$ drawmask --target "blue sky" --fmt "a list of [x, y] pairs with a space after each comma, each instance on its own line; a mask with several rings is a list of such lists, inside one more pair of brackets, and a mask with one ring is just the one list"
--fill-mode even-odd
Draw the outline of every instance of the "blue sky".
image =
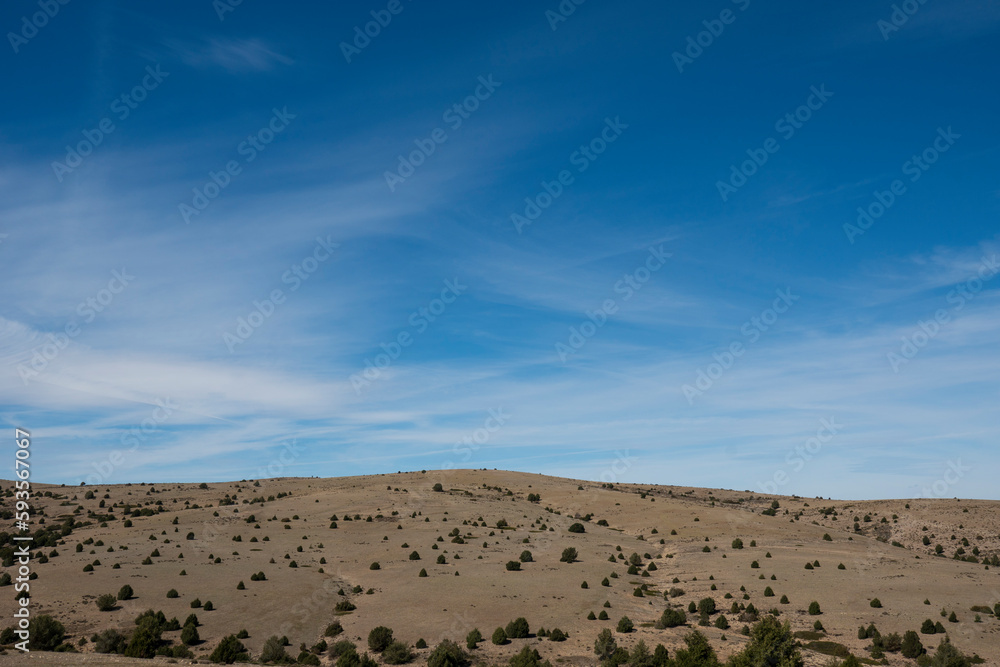
[[723, 1], [685, 6], [652, 2], [432, 3], [408, 0], [284, 5], [247, 1], [149, 3], [16, 1], [2, 6], [4, 107], [0, 120], [0, 264], [4, 286], [0, 303], [0, 402], [3, 423], [32, 431], [35, 480], [70, 484], [355, 474], [455, 467], [495, 467], [610, 481], [680, 484], [839, 497], [998, 497], [998, 214], [1000, 207], [997, 65], [1000, 3], [976, 1], [892, 3]]

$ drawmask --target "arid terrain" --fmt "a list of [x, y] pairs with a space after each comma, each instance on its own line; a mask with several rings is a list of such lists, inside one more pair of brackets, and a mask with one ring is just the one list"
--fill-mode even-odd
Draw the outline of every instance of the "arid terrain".
[[[82, 653], [21, 653], [8, 646], [0, 664], [148, 665], [146, 660], [94, 654], [93, 634], [112, 628], [129, 633], [138, 615], [149, 608], [181, 621], [196, 612], [200, 641], [189, 648], [203, 663], [224, 636], [246, 630], [243, 642], [255, 660], [269, 635], [288, 636], [291, 657], [321, 641], [353, 640], [363, 652], [370, 629], [383, 625], [412, 648], [422, 638], [429, 647], [415, 650], [418, 665], [444, 637], [464, 645], [468, 631], [478, 627], [484, 638], [470, 654], [480, 663], [502, 664], [528, 644], [554, 664], [595, 664], [594, 641], [601, 629], [611, 629], [620, 647], [664, 645], [672, 657], [687, 634], [698, 628], [723, 660], [746, 644], [739, 606], [753, 605], [762, 616], [774, 608], [799, 634], [806, 666], [826, 665], [842, 646], [860, 658], [869, 658], [870, 639], [859, 639], [859, 627], [874, 624], [882, 635], [919, 631], [926, 619], [942, 624], [955, 647], [1000, 666], [1000, 621], [991, 611], [1000, 601], [1000, 567], [990, 565], [1000, 554], [1000, 502], [936, 499], [861, 502], [764, 495], [750, 492], [592, 482], [493, 470], [415, 472], [344, 478], [288, 478], [228, 483], [33, 487], [33, 529], [57, 528], [58, 545], [32, 548], [31, 610], [34, 615], [49, 614], [66, 626], [66, 641]], [[519, 616], [527, 619], [532, 637], [495, 646], [490, 636]], [[668, 604], [688, 614], [686, 626], [658, 629], [653, 626]], [[9, 626], [17, 604], [13, 586], [0, 587], [1, 628]], [[718, 608], [704, 628], [688, 605], [711, 597]], [[127, 583], [134, 593], [107, 611], [98, 610], [97, 596], [116, 593]], [[13, 482], [2, 482], [2, 510], [13, 510]], [[534, 636], [540, 628], [563, 630], [566, 641]], [[919, 634], [924, 646], [933, 651], [945, 635]], [[917, 664], [890, 651], [886, 665]], [[324, 638], [324, 629], [338, 620], [344, 633]], [[615, 632], [623, 615], [634, 623], [633, 632]], [[180, 643], [178, 630], [162, 633], [173, 646]], [[568, 546], [578, 551], [573, 563], [561, 560]], [[819, 603], [821, 614], [809, 614], [810, 603]], [[323, 650], [321, 664], [336, 662]], [[606, 611], [609, 620], [587, 619]], [[568, 530], [578, 522], [585, 532]]]

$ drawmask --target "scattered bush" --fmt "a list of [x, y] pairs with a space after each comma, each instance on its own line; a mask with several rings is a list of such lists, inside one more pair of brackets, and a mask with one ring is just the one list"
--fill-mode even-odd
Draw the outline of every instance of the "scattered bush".
[[560, 562], [571, 563], [575, 562], [577, 558], [578, 554], [576, 549], [572, 547], [568, 547], [563, 550], [560, 560]]
[[507, 643], [508, 639], [506, 633], [502, 627], [498, 627], [493, 633], [491, 639], [492, 643], [496, 645], [503, 645]]
[[634, 623], [626, 616], [624, 616], [618, 621], [616, 629], [618, 633], [628, 633], [632, 632], [634, 628]]
[[98, 596], [95, 602], [98, 609], [103, 612], [111, 611], [115, 608], [117, 600], [115, 596], [111, 594], [103, 594]]
[[463, 667], [468, 664], [469, 660], [467, 654], [456, 644], [449, 640], [445, 639], [436, 647], [429, 656], [427, 663], [428, 667]]
[[409, 663], [413, 660], [414, 654], [406, 644], [400, 641], [393, 641], [383, 650], [382, 655], [383, 659], [386, 664], [396, 665]]
[[572, 523], [568, 529], [568, 532], [575, 533], [585, 533], [585, 528], [582, 523]]
[[249, 655], [245, 646], [233, 635], [229, 635], [224, 637], [210, 655], [209, 660], [216, 663], [232, 664], [238, 661], [243, 662], [249, 661]]
[[508, 623], [505, 629], [505, 633], [507, 637], [512, 639], [523, 638], [527, 638], [530, 634], [528, 621], [523, 617], [518, 617], [518, 618]]

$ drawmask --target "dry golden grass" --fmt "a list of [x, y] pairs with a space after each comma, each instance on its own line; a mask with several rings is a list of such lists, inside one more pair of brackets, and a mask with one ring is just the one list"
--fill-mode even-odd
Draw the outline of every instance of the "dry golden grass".
[[[486, 639], [474, 653], [483, 663], [502, 664], [528, 642], [556, 664], [593, 664], [595, 635], [627, 614], [637, 631], [617, 637], [621, 646], [665, 644], [672, 656], [698, 619], [689, 615], [689, 627], [657, 630], [650, 625], [667, 605], [661, 593], [675, 585], [685, 590], [677, 605], [711, 596], [733, 625], [728, 631], [700, 627], [723, 658], [745, 644], [730, 603], [751, 602], [762, 611], [778, 608], [794, 630], [810, 630], [818, 617], [832, 640], [863, 656], [866, 642], [857, 639], [857, 626], [874, 622], [883, 634], [918, 629], [924, 619], [942, 620], [956, 646], [1000, 666], [1000, 620], [985, 614], [977, 624], [970, 606], [1000, 603], [1000, 569], [950, 559], [963, 536], [985, 556], [1000, 553], [1000, 503], [989, 501], [919, 500], [852, 502], [781, 497], [777, 516], [761, 516], [774, 497], [751, 493], [661, 486], [616, 485], [610, 490], [597, 483], [511, 472], [462, 470], [324, 479], [284, 479], [208, 484], [117, 485], [93, 487], [35, 486], [59, 497], [34, 499], [36, 514], [50, 524], [69, 516], [85, 522], [89, 513], [111, 512], [115, 518], [102, 528], [97, 520], [74, 530], [46, 564], [33, 560], [32, 605], [34, 614], [50, 613], [65, 624], [72, 644], [106, 628], [130, 629], [137, 614], [151, 608], [181, 620], [197, 612], [203, 643], [192, 648], [202, 661], [223, 636], [247, 629], [246, 646], [257, 656], [268, 635], [288, 635], [293, 656], [301, 643], [314, 645], [332, 620], [342, 621], [348, 638], [363, 648], [370, 628], [384, 624], [410, 645], [423, 637], [431, 647], [446, 636], [464, 645], [465, 633], [477, 626]], [[499, 648], [488, 641], [494, 629], [519, 616], [527, 617], [532, 630], [558, 627], [570, 635], [565, 643], [529, 638]], [[119, 665], [144, 663], [114, 656], [35, 654], [29, 659], [8, 649], [0, 664]], [[658, 567], [647, 577], [627, 575], [624, 561], [609, 562], [619, 546], [626, 557], [635, 552]], [[123, 584], [132, 585], [136, 596], [110, 612], [99, 612], [93, 600], [102, 593], [116, 593]], [[121, 504], [154, 508], [159, 501], [164, 511], [124, 525]], [[1, 589], [0, 613], [9, 619], [14, 608], [14, 589]], [[334, 610], [341, 587], [358, 609], [338, 616]], [[528, 549], [534, 559], [511, 573], [503, 565]], [[569, 525], [592, 513], [583, 534], [568, 533]], [[586, 620], [588, 612], [599, 613], [608, 600], [610, 621]], [[564, 547], [579, 551], [578, 563], [559, 562]], [[824, 665], [829, 658], [804, 650], [807, 665]], [[214, 612], [189, 607], [193, 598], [213, 601]], [[871, 514], [860, 535], [853, 531], [853, 518]], [[805, 612], [814, 599], [822, 605], [821, 617]], [[939, 616], [941, 608], [958, 613], [958, 624]], [[947, 558], [932, 556], [936, 543], [944, 544]], [[920, 635], [925, 645], [936, 646], [940, 636]], [[632, 592], [643, 583], [652, 590], [642, 598]], [[890, 665], [914, 664], [890, 653]], [[160, 553], [149, 566], [140, 564], [156, 548]], [[218, 506], [227, 494], [236, 497], [236, 505]], [[452, 543], [452, 529], [458, 529], [465, 544]], [[82, 569], [97, 558], [102, 563], [89, 574]], [[921, 544], [922, 536], [936, 534], [929, 547]], [[539, 503], [527, 502], [528, 493], [541, 494]], [[881, 609], [868, 605], [873, 596], [882, 600]], [[176, 600], [165, 597], [172, 587], [181, 594]], [[808, 571], [804, 564], [818, 560], [822, 566]], [[329, 528], [331, 515], [339, 517], [337, 529]], [[423, 663], [429, 650], [420, 650], [416, 662]], [[253, 497], [277, 499], [248, 505]], [[261, 570], [267, 581], [250, 581]], [[731, 548], [738, 536], [746, 548]], [[179, 631], [163, 635], [176, 643]], [[839, 516], [820, 514], [832, 506]], [[511, 529], [495, 528], [503, 518]], [[415, 549], [422, 560], [407, 559]], [[776, 596], [762, 596], [769, 585]]]

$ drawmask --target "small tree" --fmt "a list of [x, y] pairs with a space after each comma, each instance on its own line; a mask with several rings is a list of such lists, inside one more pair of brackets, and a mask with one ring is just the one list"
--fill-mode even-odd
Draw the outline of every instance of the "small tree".
[[576, 533], [585, 533], [585, 528], [582, 523], [577, 522], [570, 525], [567, 532]]
[[431, 489], [435, 492], [443, 492], [443, 487], [441, 483], [435, 483]]
[[901, 646], [901, 652], [904, 658], [915, 659], [926, 652], [916, 632], [911, 630], [905, 632]]
[[605, 627], [599, 634], [595, 642], [595, 652], [600, 660], [604, 661], [610, 658], [615, 652], [617, 648], [616, 642], [610, 630]]
[[822, 612], [819, 603], [815, 601], [810, 603], [808, 610], [809, 615], [820, 615]]
[[577, 558], [578, 554], [576, 549], [572, 547], [568, 547], [563, 550], [560, 560], [560, 562], [571, 563], [575, 562]]
[[467, 648], [471, 650], [477, 648], [477, 644], [483, 640], [481, 633], [477, 627], [467, 634], [466, 640]]
[[733, 540], [732, 544], [732, 548], [735, 549], [743, 549], [744, 547], [743, 541], [739, 538], [737, 538]]
[[522, 562], [533, 562], [533, 557], [531, 552], [525, 549], [520, 555], [519, 560]]
[[507, 562], [505, 566], [507, 571], [519, 571], [521, 568], [521, 562], [512, 560]]
[[132, 598], [134, 594], [134, 592], [131, 586], [126, 584], [121, 587], [117, 594], [117, 600], [128, 600]]
[[284, 643], [280, 637], [273, 635], [264, 642], [260, 657], [260, 662], [264, 663], [269, 662], [280, 663], [288, 661], [288, 657], [285, 651]]
[[753, 627], [750, 633], [750, 641], [742, 651], [730, 658], [729, 667], [753, 667], [757, 665], [781, 665], [785, 667], [802, 667], [804, 661], [799, 651], [797, 642], [788, 623], [782, 624], [773, 616], [767, 615]]
[[185, 625], [182, 629], [180, 637], [183, 644], [188, 645], [194, 645], [200, 642], [200, 637], [196, 627], [193, 623], [189, 625]]
[[628, 633], [632, 632], [634, 628], [634, 623], [626, 616], [624, 616], [618, 621], [616, 629], [618, 633]]
[[99, 610], [103, 612], [112, 611], [116, 605], [116, 597], [111, 594], [102, 594], [96, 598], [96, 605]]
[[492, 634], [491, 640], [493, 644], [498, 645], [503, 645], [507, 643], [508, 639], [506, 633], [502, 627], [498, 627]]

